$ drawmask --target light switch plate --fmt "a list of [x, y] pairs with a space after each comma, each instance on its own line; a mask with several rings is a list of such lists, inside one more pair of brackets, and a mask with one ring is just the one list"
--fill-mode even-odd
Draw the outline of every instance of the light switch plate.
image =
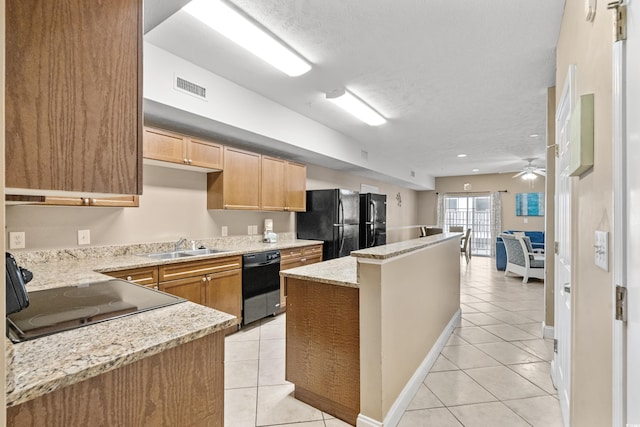
[[595, 262], [596, 266], [604, 270], [604, 271], [608, 271], [608, 255], [609, 257], [608, 248], [608, 232], [602, 231], [595, 231], [595, 241], [594, 245], [595, 255]]
[[221, 236], [224, 237], [228, 236], [228, 227], [226, 226], [222, 226], [221, 229]]
[[25, 232], [9, 232], [9, 249], [20, 249], [25, 248]]

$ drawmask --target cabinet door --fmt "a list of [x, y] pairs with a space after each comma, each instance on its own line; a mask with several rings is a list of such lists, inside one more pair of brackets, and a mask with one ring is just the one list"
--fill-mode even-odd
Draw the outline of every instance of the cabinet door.
[[133, 269], [121, 270], [109, 272], [103, 273], [112, 277], [119, 278], [140, 285], [157, 288], [158, 282], [158, 266], [152, 266], [150, 267], [144, 267]]
[[286, 185], [286, 210], [293, 211], [299, 211], [304, 212], [306, 209], [306, 166], [299, 164], [290, 162], [286, 162], [285, 187]]
[[240, 269], [229, 271], [221, 273], [211, 274], [207, 276], [207, 281], [205, 291], [205, 305], [212, 308], [234, 315], [238, 318], [238, 323], [240, 323], [242, 318], [242, 274]]
[[150, 128], [144, 128], [144, 144], [143, 157], [150, 159], [175, 163], [188, 164], [188, 161], [185, 149], [185, 137], [182, 135], [158, 129]]
[[94, 198], [90, 199], [90, 206], [115, 207], [139, 207], [139, 196], [121, 196], [123, 197], [99, 198]]
[[141, 151], [142, 147], [142, 0], [112, 0], [105, 2], [78, 0], [51, 1], [29, 0], [7, 0], [6, 7], [5, 137], [6, 187], [29, 189], [124, 194], [140, 194], [142, 189]]
[[261, 159], [262, 155], [224, 146], [224, 165], [223, 172], [208, 173], [208, 209], [227, 209], [260, 210]]
[[241, 268], [243, 259], [239, 256], [230, 256], [228, 257], [214, 258], [188, 262], [162, 265], [159, 268], [159, 281], [163, 282], [171, 280], [180, 279], [222, 272]]
[[187, 152], [187, 160], [189, 165], [201, 167], [209, 169], [216, 169], [221, 170], [223, 167], [223, 146], [213, 142], [192, 138], [187, 138], [186, 142]]
[[175, 295], [199, 304], [203, 304], [204, 300], [204, 286], [206, 282], [205, 276], [198, 276], [185, 279], [180, 279], [167, 282], [163, 282], [159, 283], [159, 290], [165, 292]]
[[286, 161], [264, 156], [262, 158], [262, 171], [261, 194], [262, 210], [276, 210], [280, 211], [285, 210], [285, 167]]

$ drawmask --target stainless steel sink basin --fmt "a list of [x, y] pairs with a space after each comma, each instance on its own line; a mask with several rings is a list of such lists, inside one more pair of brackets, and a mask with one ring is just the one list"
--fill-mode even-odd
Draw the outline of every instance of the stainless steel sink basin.
[[212, 249], [208, 249], [204, 249], [175, 251], [171, 252], [157, 253], [146, 254], [144, 255], [150, 258], [166, 260], [167, 259], [175, 259], [196, 256], [214, 254], [224, 252], [228, 252], [224, 250]]

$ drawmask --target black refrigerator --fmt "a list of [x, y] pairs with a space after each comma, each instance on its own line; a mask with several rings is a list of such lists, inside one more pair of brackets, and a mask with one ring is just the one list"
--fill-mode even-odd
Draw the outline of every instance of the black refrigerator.
[[306, 192], [306, 212], [300, 212], [296, 213], [297, 231], [297, 239], [323, 240], [323, 261], [350, 255], [351, 251], [359, 249], [359, 192], [340, 189], [329, 189], [327, 190], [311, 190]]
[[383, 245], [386, 245], [386, 195], [368, 193], [364, 194], [360, 194], [360, 249]]

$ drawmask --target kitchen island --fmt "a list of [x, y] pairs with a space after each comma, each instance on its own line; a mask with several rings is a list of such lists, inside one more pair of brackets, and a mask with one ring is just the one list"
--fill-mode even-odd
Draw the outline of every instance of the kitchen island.
[[280, 272], [286, 285], [287, 307], [286, 379], [295, 384], [295, 397], [353, 425], [372, 426], [395, 425], [431, 367], [460, 317], [460, 268], [459, 233], [447, 233], [353, 252], [351, 256]]
[[[10, 350], [7, 359], [7, 425], [25, 426], [144, 425], [170, 426], [191, 425], [224, 425], [224, 332], [237, 323], [235, 316], [188, 301], [16, 344], [6, 343]], [[33, 271], [35, 279], [26, 286], [29, 291], [81, 284], [110, 279], [105, 274], [114, 271], [178, 263], [186, 260], [157, 260], [139, 254], [171, 250], [172, 243], [157, 243], [93, 248], [14, 252], [19, 264]], [[223, 253], [190, 257], [189, 260], [217, 259], [265, 249], [294, 248], [319, 243], [293, 240], [272, 244], [254, 242], [230, 242]], [[221, 249], [220, 241], [198, 241]]]

